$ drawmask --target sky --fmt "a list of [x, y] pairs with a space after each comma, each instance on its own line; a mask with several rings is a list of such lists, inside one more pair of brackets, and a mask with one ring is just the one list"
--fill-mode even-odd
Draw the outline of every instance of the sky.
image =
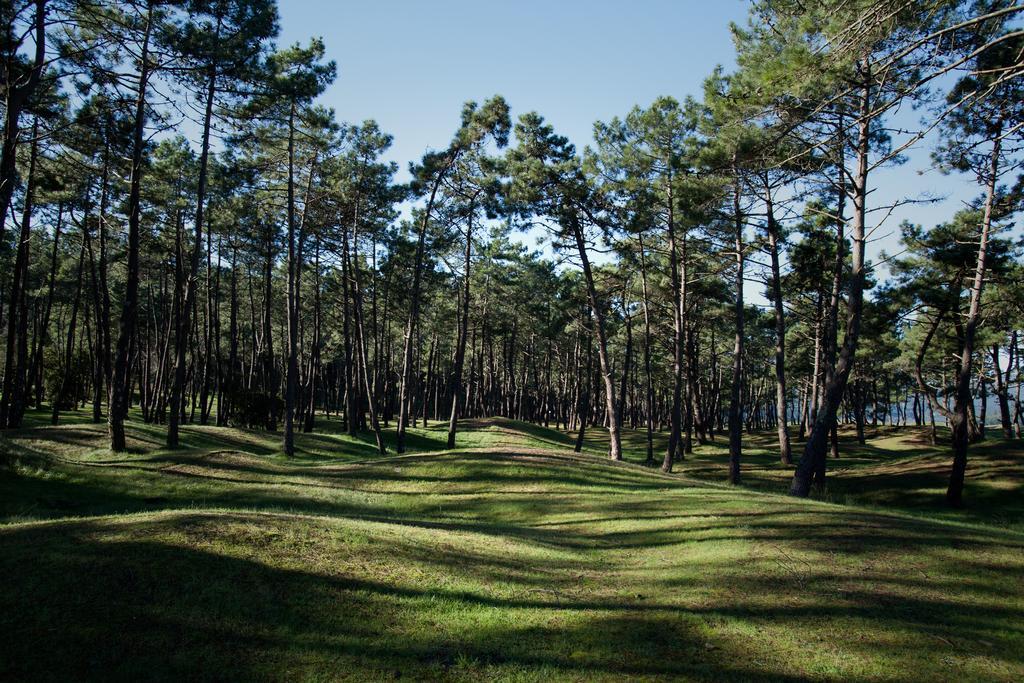
[[341, 120], [355, 122], [371, 117], [396, 138], [391, 157], [405, 169], [408, 161], [419, 159], [427, 148], [445, 148], [457, 126], [463, 102], [502, 94], [509, 103], [515, 116], [535, 109], [581, 149], [590, 139], [594, 122], [625, 113], [636, 104], [647, 104], [663, 93], [681, 97], [700, 92], [702, 81], [717, 63], [731, 64], [733, 51], [728, 26], [730, 20], [742, 21], [746, 15], [746, 4], [737, 0], [701, 2], [694, 0], [515, 0], [507, 3], [494, 0], [280, 0], [281, 46], [322, 35], [330, 58], [337, 62], [339, 77], [319, 101], [335, 109]]
[[[700, 97], [703, 81], [718, 64], [729, 69], [735, 64], [729, 22], [745, 23], [748, 3], [738, 0], [515, 0], [506, 3], [493, 0], [280, 0], [281, 46], [319, 36], [324, 39], [328, 58], [337, 62], [338, 77], [318, 102], [336, 110], [339, 120], [356, 123], [372, 117], [395, 139], [388, 158], [399, 163], [403, 180], [409, 162], [418, 160], [427, 149], [445, 148], [456, 128], [463, 102], [501, 94], [509, 102], [514, 117], [535, 109], [581, 149], [591, 141], [594, 121], [625, 115], [634, 105], [647, 105], [660, 95]], [[925, 192], [945, 199], [934, 204], [906, 206], [894, 212], [872, 235], [867, 255], [876, 261], [881, 251], [898, 252], [898, 224], [905, 219], [928, 226], [946, 220], [977, 191], [969, 177], [942, 175], [930, 167], [927, 140], [902, 166], [873, 173], [871, 202], [876, 206]], [[907, 110], [895, 118], [912, 128], [921, 114]]]

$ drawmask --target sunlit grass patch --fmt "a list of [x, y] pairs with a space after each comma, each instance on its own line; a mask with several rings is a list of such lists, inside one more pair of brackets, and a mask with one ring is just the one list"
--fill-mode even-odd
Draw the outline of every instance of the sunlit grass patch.
[[[637, 465], [644, 451], [629, 450], [630, 463], [614, 464], [604, 458], [598, 429], [582, 455], [573, 454], [566, 434], [503, 420], [464, 424], [459, 449], [448, 454], [433, 445], [448, 433], [442, 422], [423, 431], [415, 453], [381, 458], [338, 431], [290, 460], [278, 451], [275, 434], [187, 426], [184, 448], [169, 452], [160, 445], [118, 457], [95, 445], [103, 426], [69, 425], [83, 433], [46, 438], [47, 427], [4, 436], [4, 444], [25, 455], [0, 474], [5, 526], [0, 527], [0, 569], [8, 582], [0, 597], [0, 626], [8, 636], [0, 658], [0, 679], [237, 679], [653, 680], [674, 679], [761, 680], [1019, 680], [1024, 669], [1024, 535], [993, 526], [952, 524], [849, 504], [840, 506], [699, 481], [703, 467], [711, 480], [721, 454], [699, 449], [674, 477]], [[887, 467], [876, 483], [899, 476], [899, 458], [850, 468], [851, 477]], [[155, 440], [159, 428], [130, 427], [140, 442]]]

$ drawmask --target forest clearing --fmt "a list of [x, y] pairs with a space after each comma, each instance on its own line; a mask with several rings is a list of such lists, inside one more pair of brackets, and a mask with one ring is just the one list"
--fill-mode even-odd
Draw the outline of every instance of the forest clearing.
[[[5, 526], [0, 527], [1, 564], [8, 583], [0, 602], [7, 639], [0, 674], [12, 680], [93, 678], [179, 680], [184, 678], [289, 679], [597, 680], [673, 678], [767, 680], [1018, 680], [1024, 672], [1024, 584], [1007, 578], [1024, 572], [1021, 449], [993, 448], [977, 456], [979, 473], [966, 484], [973, 499], [986, 501], [969, 520], [941, 517], [946, 468], [909, 485], [898, 478], [929, 453], [912, 427], [849, 450], [850, 466], [832, 474], [833, 483], [858, 492], [866, 504], [810, 502], [720, 485], [728, 458], [720, 449], [698, 453], [669, 476], [644, 466], [643, 434], [627, 434], [624, 464], [608, 462], [600, 439], [574, 454], [572, 435], [499, 418], [465, 424], [455, 450], [445, 450], [447, 424], [410, 430], [410, 455], [378, 457], [373, 443], [333, 431], [298, 436], [296, 457], [287, 459], [263, 432], [197, 426], [183, 428], [184, 449], [167, 451], [153, 429], [130, 427], [128, 453], [114, 457], [104, 445], [104, 431], [86, 423], [26, 429], [6, 437], [4, 446], [19, 454], [18, 478], [0, 478]], [[766, 455], [766, 480], [788, 474]], [[894, 490], [908, 496], [891, 506]]]
[[756, 0], [713, 3], [590, 1], [74, 0], [6, 0], [0, 4], [0, 643], [0, 680], [653, 680], [1024, 681], [1024, 3], [1013, 0]]

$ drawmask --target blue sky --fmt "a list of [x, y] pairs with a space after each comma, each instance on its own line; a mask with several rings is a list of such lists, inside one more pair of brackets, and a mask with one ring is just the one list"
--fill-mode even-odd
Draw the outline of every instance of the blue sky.
[[341, 120], [356, 121], [374, 117], [384, 130], [396, 136], [392, 157], [405, 168], [407, 161], [419, 158], [427, 147], [445, 147], [456, 127], [462, 103], [470, 99], [481, 101], [494, 94], [503, 94], [516, 115], [535, 109], [581, 148], [590, 139], [593, 122], [619, 115], [664, 93], [682, 97], [700, 91], [701, 83], [715, 65], [733, 60], [727, 22], [745, 19], [746, 5], [738, 0], [711, 2], [656, 0], [515, 0], [507, 3], [490, 0], [281, 0], [282, 45], [306, 40], [314, 34], [324, 37], [329, 57], [338, 63], [338, 79], [320, 101], [336, 110]]
[[[455, 129], [462, 103], [469, 99], [481, 101], [496, 93], [504, 95], [515, 115], [535, 109], [582, 149], [591, 139], [593, 122], [624, 114], [636, 104], [646, 105], [659, 95], [700, 96], [702, 82], [718, 63], [730, 68], [734, 57], [728, 22], [745, 22], [747, 3], [740, 0], [699, 1], [695, 0], [517, 0], [510, 2], [455, 0], [281, 0], [282, 46], [322, 35], [329, 57], [338, 63], [338, 78], [319, 101], [335, 109], [340, 120], [358, 122], [371, 117], [396, 138], [390, 156], [403, 170], [427, 149], [445, 147]], [[898, 250], [897, 227], [903, 218], [929, 226], [946, 219], [977, 191], [968, 177], [943, 176], [929, 167], [928, 141], [902, 166], [873, 174], [871, 202], [876, 206], [926, 191], [949, 198], [936, 204], [898, 209], [874, 235], [867, 254]], [[920, 114], [903, 112], [899, 116], [912, 127]]]

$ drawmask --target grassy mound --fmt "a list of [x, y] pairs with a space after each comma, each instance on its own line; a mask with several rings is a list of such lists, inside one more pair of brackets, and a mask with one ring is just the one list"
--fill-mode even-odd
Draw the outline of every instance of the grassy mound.
[[337, 434], [301, 435], [298, 459], [280, 457], [273, 435], [192, 427], [184, 431], [186, 450], [160, 450], [159, 430], [132, 425], [133, 452], [118, 458], [104, 450], [102, 430], [88, 425], [25, 429], [2, 440], [8, 467], [0, 473], [2, 513], [9, 523], [0, 527], [0, 628], [0, 678], [14, 680], [266, 679], [281, 680], [391, 679], [506, 680], [720, 679], [743, 680], [1021, 680], [1024, 674], [1024, 534], [995, 526], [951, 522], [736, 489], [602, 459], [598, 433], [587, 454], [572, 454], [565, 434], [505, 421], [468, 423], [456, 453], [435, 452], [445, 429], [417, 430], [414, 455], [376, 458], [367, 442]]

